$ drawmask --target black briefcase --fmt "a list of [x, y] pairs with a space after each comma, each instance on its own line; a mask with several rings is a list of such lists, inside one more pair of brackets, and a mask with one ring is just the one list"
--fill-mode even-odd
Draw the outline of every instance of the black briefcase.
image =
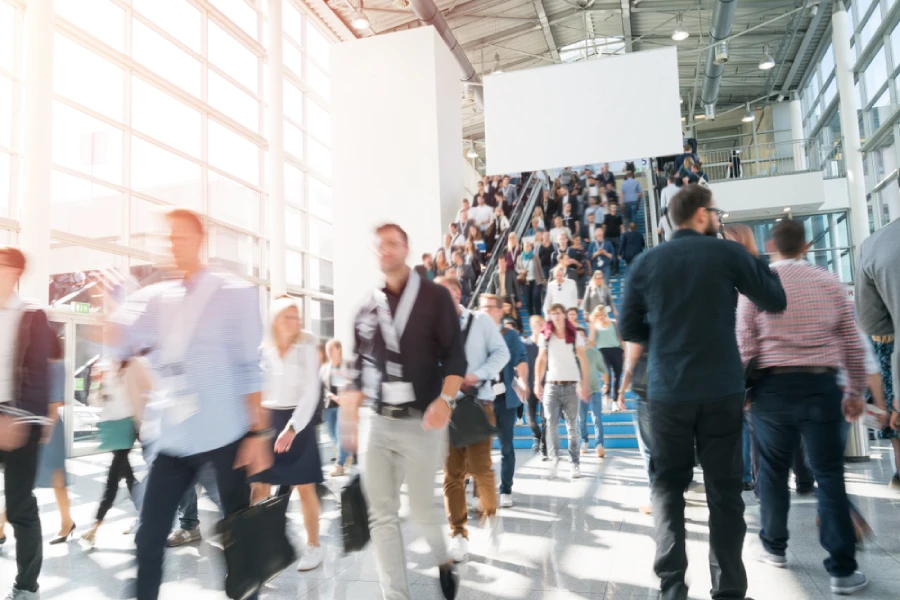
[[455, 448], [464, 448], [488, 439], [497, 432], [496, 427], [490, 423], [486, 412], [482, 404], [477, 398], [475, 393], [470, 392], [458, 401], [450, 419], [450, 445]]
[[219, 522], [217, 529], [222, 536], [227, 572], [225, 584], [226, 595], [233, 600], [243, 600], [260, 590], [267, 583], [296, 561], [296, 552], [286, 536], [286, 513], [290, 495], [282, 495], [273, 497], [234, 514]]
[[341, 514], [342, 538], [345, 553], [360, 551], [366, 546], [370, 539], [369, 518], [365, 499], [361, 485], [360, 476], [356, 475], [347, 486], [341, 490]]

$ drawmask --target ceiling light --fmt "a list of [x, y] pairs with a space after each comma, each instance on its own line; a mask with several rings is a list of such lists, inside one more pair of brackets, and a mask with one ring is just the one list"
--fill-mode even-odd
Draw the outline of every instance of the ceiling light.
[[682, 41], [688, 38], [690, 34], [683, 26], [682, 21], [682, 15], [680, 12], [676, 17], [676, 26], [671, 36], [674, 41]]
[[818, 5], [813, 5], [810, 10], [809, 15], [811, 17], [815, 16], [818, 12]]
[[704, 106], [705, 114], [705, 118], [715, 120], [715, 104], [707, 104]]
[[741, 120], [744, 122], [751, 122], [755, 120], [755, 115], [752, 110], [749, 103], [747, 103], [745, 113]]
[[476, 150], [472, 146], [467, 153], [467, 157], [472, 159], [477, 158], [479, 156]]
[[791, 211], [791, 207], [785, 207], [782, 211], [786, 213]]
[[680, 104], [684, 104], [684, 100], [683, 97], [679, 96]]
[[778, 218], [774, 221], [778, 222], [782, 221], [782, 218]]
[[351, 21], [351, 25], [354, 29], [359, 31], [367, 29], [370, 27], [369, 21], [363, 12], [358, 8], [354, 13]]
[[499, 53], [495, 53], [495, 59], [494, 66], [491, 72], [494, 75], [503, 73], [503, 71], [500, 64], [500, 60]]
[[723, 213], [722, 218], [727, 218], [729, 217], [729, 213]]
[[778, 94], [777, 98], [776, 99], [778, 103], [783, 102], [785, 98], [784, 94]]
[[769, 54], [769, 45], [765, 43], [764, 48], [764, 54], [763, 58], [759, 61], [759, 69], [763, 70], [767, 70], [772, 69], [775, 65], [775, 61], [773, 57]]

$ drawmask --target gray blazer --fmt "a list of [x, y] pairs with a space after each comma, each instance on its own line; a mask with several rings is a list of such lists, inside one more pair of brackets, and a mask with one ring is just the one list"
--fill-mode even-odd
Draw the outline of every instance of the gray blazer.
[[[863, 332], [871, 336], [894, 336], [895, 342], [900, 336], [900, 257], [900, 219], [871, 234], [861, 245], [855, 284], [855, 302], [858, 321]], [[892, 360], [894, 390], [900, 389], [900, 353], [895, 349]]]

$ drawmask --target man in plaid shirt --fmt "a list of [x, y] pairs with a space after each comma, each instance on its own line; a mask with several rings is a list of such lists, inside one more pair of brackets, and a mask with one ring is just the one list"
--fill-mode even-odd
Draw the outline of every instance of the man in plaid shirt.
[[[761, 313], [746, 297], [739, 298], [737, 327], [738, 343], [744, 365], [754, 360], [759, 378], [752, 391], [752, 415], [760, 456], [759, 490], [761, 505], [761, 538], [764, 550], [760, 560], [776, 567], [785, 567], [788, 536], [787, 522], [789, 506], [788, 473], [798, 435], [803, 437], [812, 469], [819, 486], [820, 540], [829, 557], [824, 564], [831, 577], [831, 590], [838, 594], [850, 594], [867, 586], [866, 576], [857, 570], [855, 538], [844, 481], [842, 431], [844, 421], [858, 420], [863, 410], [862, 396], [867, 388], [864, 348], [854, 320], [853, 306], [845, 288], [835, 276], [803, 259], [808, 247], [802, 223], [784, 219], [771, 230], [776, 252], [771, 268], [779, 275], [787, 297], [787, 309], [781, 314]], [[846, 386], [842, 391], [836, 378], [841, 369], [847, 373]]]

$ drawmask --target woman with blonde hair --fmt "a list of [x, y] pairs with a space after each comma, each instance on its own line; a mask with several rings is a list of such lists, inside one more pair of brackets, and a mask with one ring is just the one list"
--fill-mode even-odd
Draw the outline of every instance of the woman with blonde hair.
[[342, 477], [352, 464], [353, 458], [339, 443], [339, 428], [340, 394], [350, 381], [348, 373], [345, 369], [341, 342], [336, 339], [330, 339], [325, 346], [326, 359], [322, 363], [319, 374], [324, 393], [324, 402], [323, 421], [334, 449], [335, 457], [335, 466], [329, 476], [333, 477]]
[[609, 398], [618, 398], [619, 389], [621, 385], [624, 358], [623, 343], [618, 330], [616, 321], [609, 317], [609, 308], [605, 306], [597, 306], [590, 315], [589, 323], [590, 327], [589, 344], [600, 351], [608, 367], [610, 381], [609, 388]]
[[465, 242], [464, 249], [464, 261], [471, 266], [475, 274], [476, 278], [480, 276], [483, 268], [480, 254], [475, 245], [476, 241], [471, 238]]
[[582, 304], [582, 309], [585, 315], [591, 315], [597, 307], [609, 307], [613, 314], [617, 316], [616, 310], [613, 304], [611, 293], [605, 282], [604, 275], [601, 270], [596, 270], [593, 274], [586, 291]]
[[447, 257], [442, 248], [435, 254], [434, 261], [434, 267], [433, 267], [435, 278], [444, 276], [450, 268], [450, 265]]
[[272, 426], [278, 434], [274, 442], [274, 463], [269, 469], [251, 478], [251, 503], [255, 504], [270, 495], [272, 485], [279, 485], [278, 495], [289, 495], [295, 487], [300, 497], [304, 523], [307, 533], [307, 546], [298, 563], [298, 571], [309, 571], [322, 564], [323, 554], [319, 544], [319, 527], [320, 505], [315, 486], [324, 481], [318, 447], [314, 416], [318, 408], [320, 391], [318, 349], [313, 335], [303, 332], [299, 308], [293, 298], [285, 296], [275, 300], [270, 309], [270, 323], [263, 343], [262, 359], [265, 381], [265, 396], [262, 406], [269, 411]]

